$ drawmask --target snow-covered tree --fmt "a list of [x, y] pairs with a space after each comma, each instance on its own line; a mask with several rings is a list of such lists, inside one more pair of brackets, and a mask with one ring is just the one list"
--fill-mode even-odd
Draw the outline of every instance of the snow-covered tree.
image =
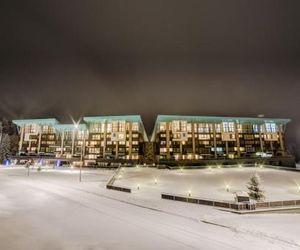
[[8, 159], [10, 156], [10, 138], [8, 134], [4, 133], [3, 134], [3, 129], [2, 122], [0, 122], [0, 164], [4, 161], [2, 160]]
[[251, 177], [249, 182], [248, 183], [247, 187], [249, 191], [248, 192], [250, 198], [256, 200], [256, 201], [260, 201], [264, 199], [265, 198], [264, 193], [264, 192], [260, 187], [260, 178], [258, 174], [256, 173], [255, 175]]

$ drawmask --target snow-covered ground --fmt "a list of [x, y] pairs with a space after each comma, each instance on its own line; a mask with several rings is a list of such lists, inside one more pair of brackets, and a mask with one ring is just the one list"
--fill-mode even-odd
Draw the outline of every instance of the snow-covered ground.
[[151, 168], [133, 168], [123, 169], [114, 184], [121, 186], [130, 187], [135, 191], [139, 188], [138, 193], [145, 192], [145, 196], [154, 194], [156, 196], [163, 192], [174, 194], [187, 195], [190, 191], [192, 196], [203, 198], [208, 198], [212, 199], [233, 201], [235, 191], [247, 191], [247, 184], [252, 176], [256, 173], [260, 176], [261, 181], [261, 185], [265, 192], [266, 200], [279, 200], [300, 199], [299, 187], [300, 183], [300, 171], [296, 172], [256, 167], [256, 168], [243, 167], [239, 168], [219, 168], [187, 170], [162, 170]]
[[[135, 189], [133, 193], [129, 194], [105, 189], [105, 184], [114, 172], [109, 170], [83, 170], [83, 181], [79, 183], [78, 170], [46, 170], [41, 172], [33, 171], [27, 177], [27, 170], [21, 167], [9, 168], [2, 167], [0, 171], [0, 249], [43, 249], [47, 250], [64, 249], [166, 249], [300, 249], [300, 243], [298, 235], [300, 228], [300, 214], [281, 214], [239, 215], [223, 211], [212, 207], [162, 200], [158, 194], [157, 187], [167, 181], [171, 185], [181, 187], [183, 183], [179, 178], [189, 180], [191, 173], [198, 175], [194, 170], [186, 171], [180, 173], [169, 171], [170, 176], [179, 176], [172, 181], [168, 180], [168, 170], [142, 169], [127, 169], [121, 171], [120, 184], [136, 186], [135, 180], [142, 181], [143, 175], [158, 178], [158, 182], [153, 189], [150, 179], [147, 192], [145, 183], [140, 182], [140, 190]], [[147, 171], [154, 171], [156, 176]], [[213, 173], [205, 176], [213, 176]]]

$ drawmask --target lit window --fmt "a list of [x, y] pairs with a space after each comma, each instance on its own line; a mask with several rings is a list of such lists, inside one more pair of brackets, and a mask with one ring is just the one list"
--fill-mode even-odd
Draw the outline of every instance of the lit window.
[[139, 131], [139, 126], [138, 122], [133, 122], [132, 125], [132, 131]]
[[165, 131], [166, 129], [166, 123], [165, 122], [161, 122], [159, 127], [159, 131]]
[[266, 132], [269, 133], [276, 133], [277, 132], [276, 125], [275, 123], [265, 123]]
[[99, 123], [92, 123], [94, 124], [90, 124], [90, 132], [93, 133], [100, 133], [101, 131], [101, 124]]
[[209, 124], [205, 123], [199, 123], [198, 126], [198, 132], [201, 133], [209, 133]]
[[253, 127], [253, 132], [255, 133], [259, 133], [259, 125], [258, 124], [254, 124]]
[[208, 134], [199, 134], [198, 138], [200, 139], [198, 140], [209, 140], [210, 139], [210, 135]]
[[234, 122], [223, 122], [223, 132], [227, 133], [232, 132], [234, 132]]

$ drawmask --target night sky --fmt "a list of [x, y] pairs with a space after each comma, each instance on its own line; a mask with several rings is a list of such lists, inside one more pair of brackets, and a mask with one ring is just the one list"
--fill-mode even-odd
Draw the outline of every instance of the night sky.
[[257, 1], [251, 0], [223, 1], [162, 1], [129, 1], [48, 0], [24, 1], [7, 0], [0, 3], [0, 115], [10, 119], [23, 118], [58, 117], [62, 122], [70, 122], [70, 116], [78, 119], [81, 115], [141, 114], [149, 134], [157, 114], [208, 115], [235, 116], [256, 116], [263, 113], [266, 117], [292, 118], [293, 122], [288, 126], [288, 139], [290, 143], [300, 143], [300, 1]]

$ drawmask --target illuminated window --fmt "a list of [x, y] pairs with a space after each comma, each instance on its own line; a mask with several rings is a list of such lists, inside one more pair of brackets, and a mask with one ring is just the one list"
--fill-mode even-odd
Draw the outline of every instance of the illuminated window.
[[257, 124], [253, 124], [253, 132], [255, 133], [259, 133], [260, 132], [259, 129], [259, 125]]
[[101, 133], [101, 124], [99, 123], [92, 123], [94, 124], [90, 124], [90, 132], [93, 133]]
[[166, 129], [166, 123], [165, 122], [161, 122], [159, 127], [159, 131], [165, 131]]
[[223, 132], [227, 133], [232, 132], [234, 132], [234, 122], [223, 122]]
[[221, 124], [215, 124], [215, 127], [216, 133], [221, 133]]
[[198, 126], [198, 132], [201, 133], [209, 133], [210, 132], [209, 125], [210, 124], [204, 123], [199, 123]]
[[192, 125], [193, 124], [189, 123], [187, 125], [187, 132], [192, 132]]
[[38, 128], [36, 124], [31, 124], [33, 125], [25, 125], [25, 133], [37, 133], [38, 132]]
[[101, 135], [99, 134], [95, 135], [92, 135], [92, 140], [100, 140], [101, 139]]
[[266, 132], [269, 133], [276, 133], [277, 131], [276, 124], [274, 123], [265, 123]]
[[187, 121], [172, 121], [172, 130], [173, 134], [175, 132], [187, 132]]
[[138, 122], [133, 122], [132, 125], [132, 131], [139, 131], [139, 126]]
[[210, 139], [210, 135], [208, 134], [199, 134], [198, 138], [200, 139], [198, 140], [209, 140]]
[[108, 133], [112, 132], [112, 124], [111, 123], [107, 123], [107, 131]]
[[160, 148], [160, 152], [162, 153], [166, 153], [167, 151], [167, 149], [165, 148]]
[[89, 153], [96, 154], [100, 154], [100, 148], [89, 148]]

